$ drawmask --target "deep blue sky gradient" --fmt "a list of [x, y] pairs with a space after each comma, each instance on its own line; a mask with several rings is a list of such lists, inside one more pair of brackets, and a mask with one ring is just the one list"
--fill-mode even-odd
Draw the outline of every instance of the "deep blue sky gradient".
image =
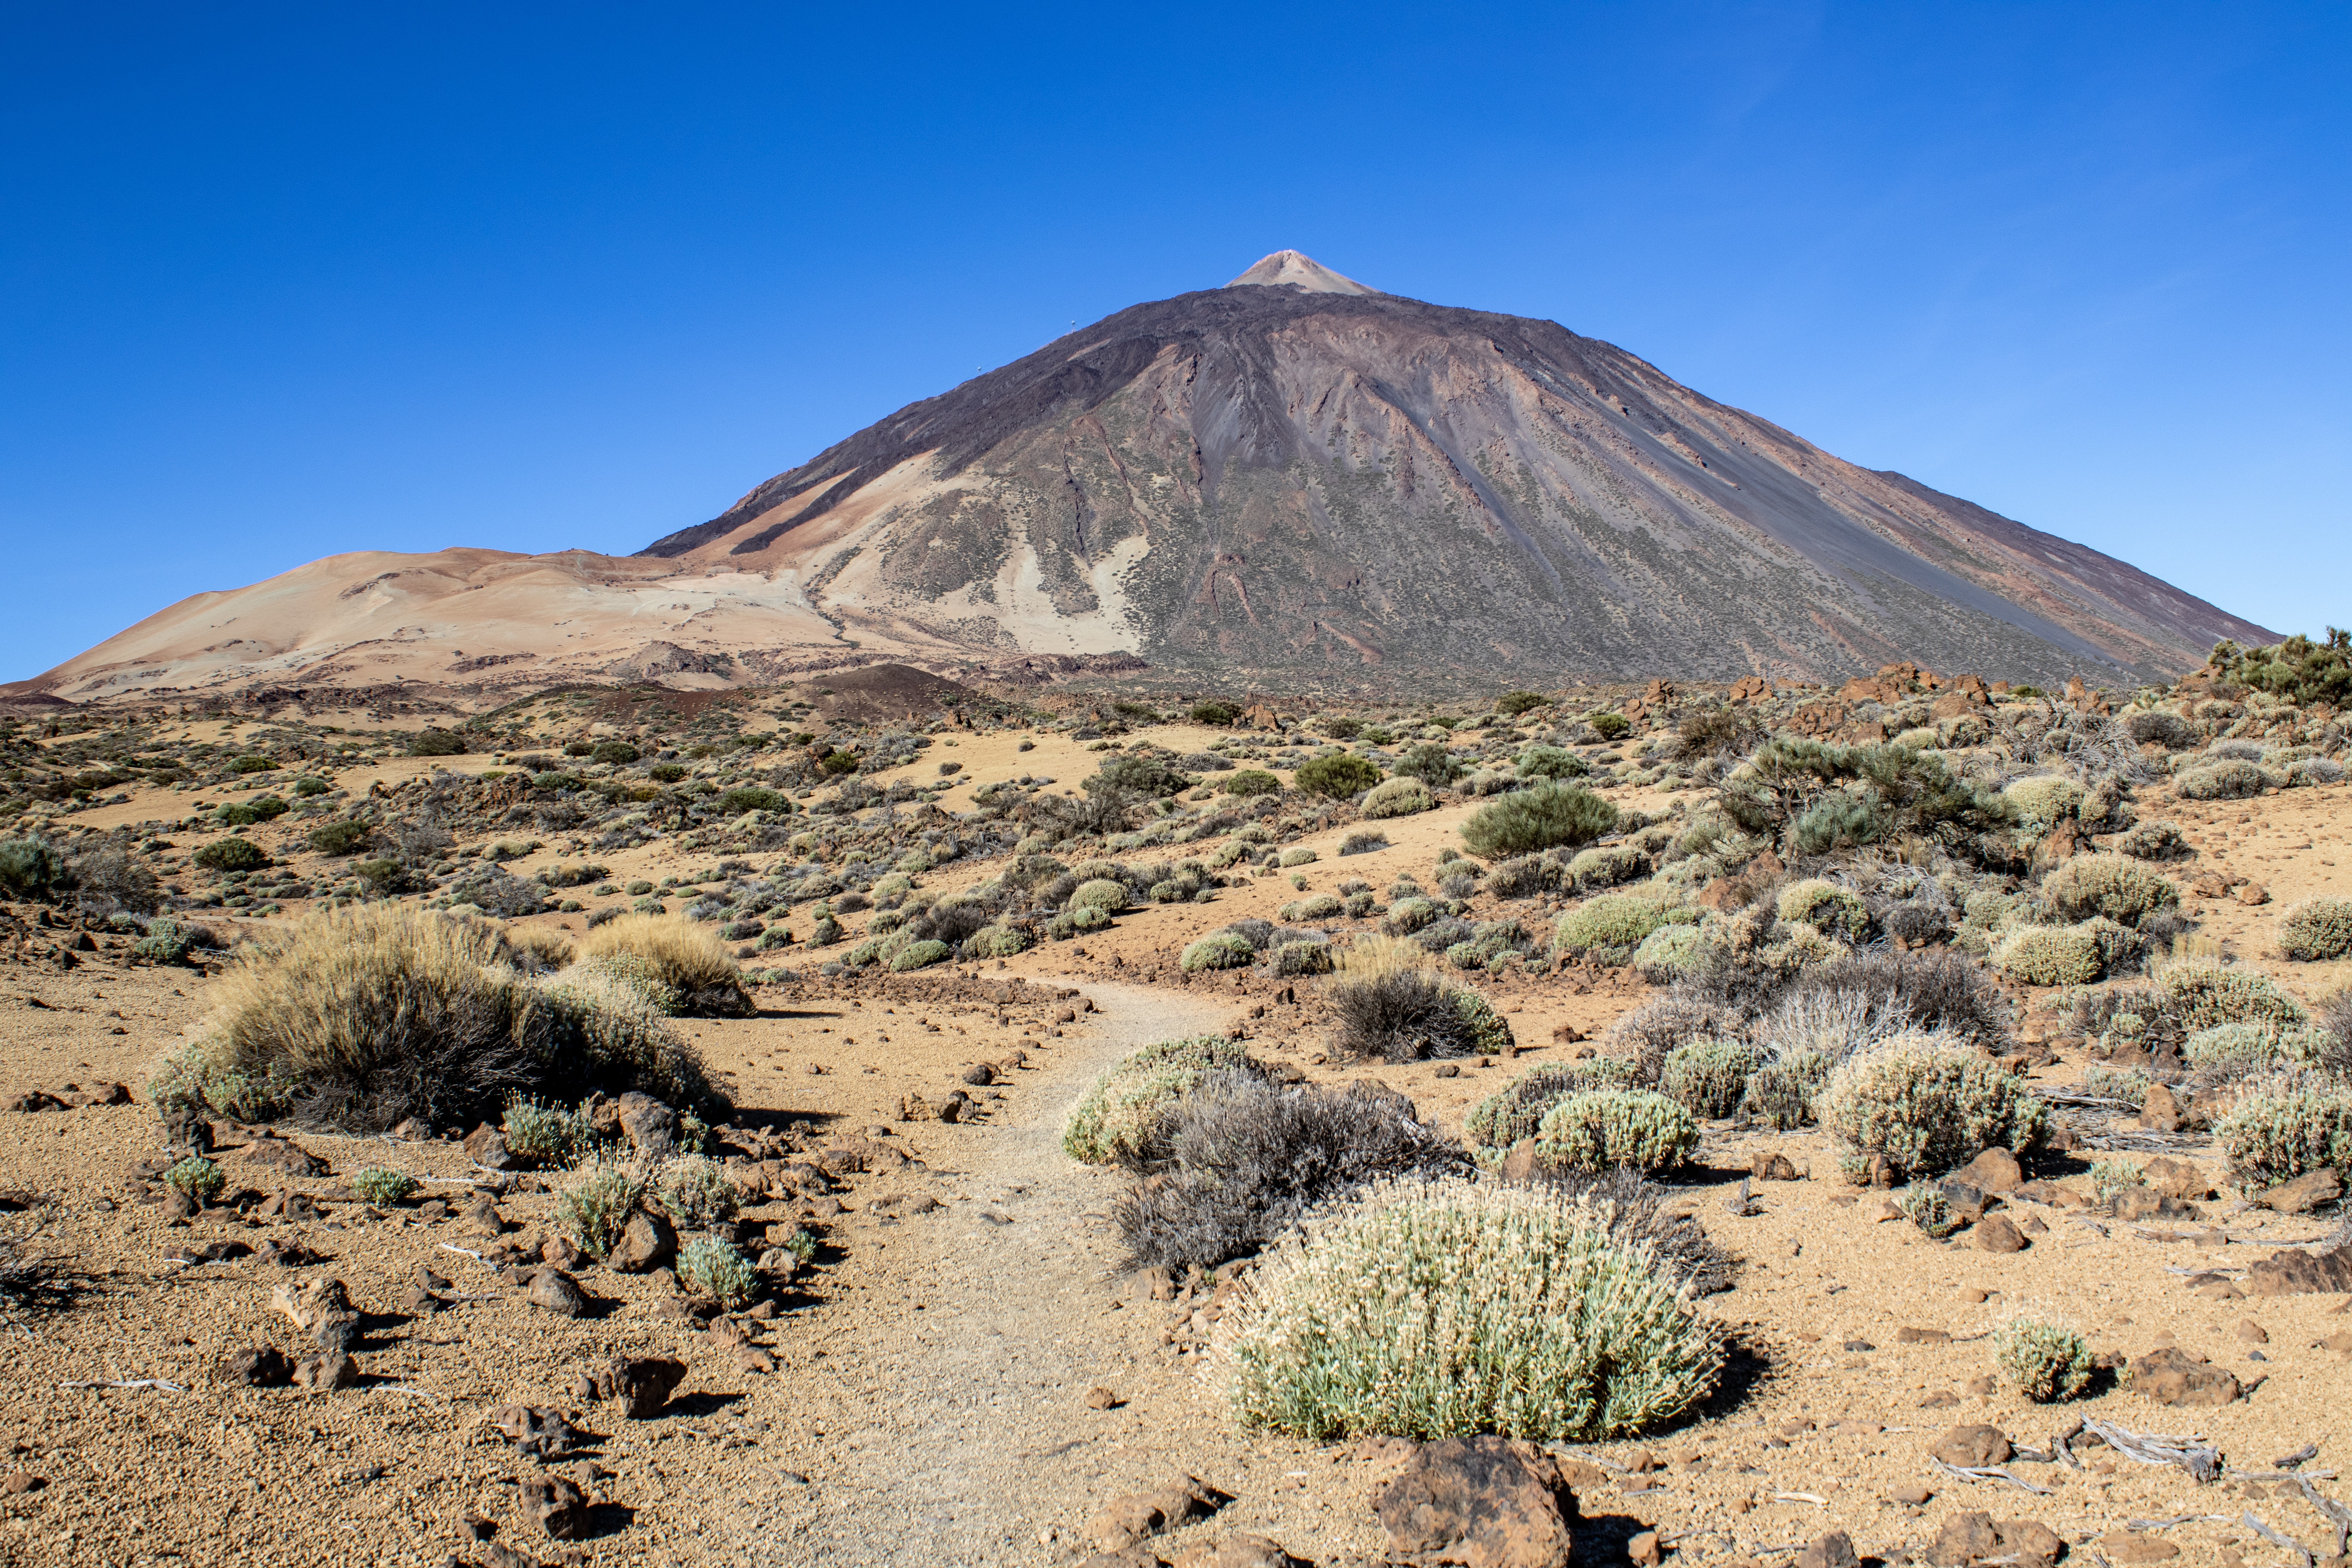
[[2352, 621], [2352, 506], [2347, 506], [2352, 10], [2341, 5], [1268, 5], [1183, 7], [16, 6], [0, 15], [0, 538], [8, 571], [0, 679], [29, 677], [191, 592], [244, 584], [331, 552], [366, 548], [637, 549], [887, 413], [1129, 303], [1214, 285], [1282, 246], [1398, 294], [1559, 320], [1868, 467], [1889, 468], [2140, 565], [2283, 632]]

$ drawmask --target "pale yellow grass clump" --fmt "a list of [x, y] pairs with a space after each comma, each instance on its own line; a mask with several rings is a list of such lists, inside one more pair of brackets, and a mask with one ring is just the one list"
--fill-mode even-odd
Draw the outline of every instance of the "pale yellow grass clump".
[[1411, 940], [1376, 933], [1360, 935], [1335, 957], [1335, 973], [1342, 980], [1375, 979], [1394, 973], [1433, 969], [1436, 966], [1436, 957]]
[[626, 955], [645, 962], [656, 980], [677, 993], [690, 1011], [748, 1012], [737, 963], [712, 930], [677, 917], [633, 914], [621, 916], [593, 930], [579, 945], [578, 955], [583, 960]]

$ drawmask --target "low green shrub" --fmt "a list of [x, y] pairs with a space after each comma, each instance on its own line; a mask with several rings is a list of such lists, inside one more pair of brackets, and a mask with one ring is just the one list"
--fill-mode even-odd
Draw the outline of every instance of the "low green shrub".
[[782, 792], [765, 787], [744, 785], [728, 789], [718, 796], [716, 805], [722, 813], [734, 816], [756, 810], [780, 815], [791, 814], [796, 808], [791, 797]]
[[1026, 951], [1033, 944], [1030, 936], [1018, 927], [992, 923], [983, 927], [965, 941], [966, 951], [975, 959], [1009, 958]]
[[1419, 778], [1397, 777], [1378, 784], [1367, 793], [1360, 806], [1360, 815], [1369, 819], [1386, 819], [1431, 810], [1434, 803], [1425, 784]]
[[16, 898], [37, 898], [45, 894], [57, 883], [63, 869], [63, 862], [45, 838], [34, 836], [0, 840], [0, 889]]
[[309, 798], [328, 793], [331, 786], [324, 780], [314, 776], [305, 776], [296, 780], [291, 789], [298, 797]]
[[1348, 800], [1374, 787], [1383, 780], [1381, 770], [1370, 762], [1351, 754], [1340, 753], [1314, 759], [1299, 766], [1293, 774], [1293, 785], [1303, 792], [1336, 800]]
[[627, 742], [614, 740], [597, 743], [586, 753], [592, 762], [607, 764], [621, 765], [632, 764], [639, 761], [641, 754], [637, 747]]
[[1585, 723], [1604, 741], [1614, 742], [1630, 733], [1633, 728], [1632, 722], [1620, 714], [1608, 711], [1596, 711], [1586, 716]]
[[1621, 816], [1614, 805], [1575, 784], [1550, 783], [1501, 795], [1472, 815], [1459, 829], [1465, 847], [1472, 854], [1489, 859], [1528, 854], [1549, 848], [1587, 844], [1615, 828]]
[[2040, 890], [2046, 904], [2060, 920], [2072, 922], [2100, 916], [2126, 926], [2137, 926], [2143, 916], [2178, 906], [2179, 891], [2172, 882], [2134, 859], [2116, 854], [2076, 855], [2044, 878]]
[[1218, 1037], [1204, 1036], [1160, 1042], [1130, 1054], [1104, 1074], [1073, 1109], [1063, 1137], [1063, 1149], [1073, 1159], [1086, 1163], [1105, 1164], [1134, 1159], [1141, 1152], [1163, 1110], [1213, 1072], [1260, 1073], [1259, 1068], [1239, 1043]]
[[423, 757], [463, 754], [468, 750], [463, 736], [435, 727], [427, 727], [411, 740], [408, 750], [410, 755]]
[[149, 922], [142, 938], [131, 945], [132, 955], [158, 963], [173, 964], [184, 963], [190, 951], [201, 941], [209, 942], [211, 934], [166, 915], [158, 915]]
[[749, 1306], [758, 1298], [761, 1281], [751, 1263], [734, 1244], [711, 1237], [697, 1237], [679, 1248], [675, 1270], [680, 1285], [692, 1294], [711, 1299], [730, 1311]]
[[226, 1176], [216, 1163], [200, 1155], [190, 1155], [173, 1163], [163, 1172], [162, 1179], [165, 1184], [199, 1204], [205, 1203], [219, 1195], [226, 1186]]
[[1607, 963], [1624, 963], [1650, 934], [1668, 923], [1693, 923], [1693, 911], [1675, 909], [1654, 897], [1632, 894], [1611, 894], [1593, 897], [1565, 912], [1555, 926], [1555, 944], [1563, 953], [1587, 955]]
[[1685, 1107], [1698, 1118], [1710, 1120], [1727, 1117], [1740, 1106], [1751, 1076], [1764, 1064], [1765, 1052], [1746, 1041], [1736, 1039], [1696, 1039], [1670, 1052], [1664, 1061], [1657, 1091]]
[[1652, 868], [1651, 858], [1635, 845], [1620, 843], [1594, 847], [1582, 850], [1570, 859], [1566, 870], [1579, 887], [1605, 889], [1647, 877]]
[[2279, 1032], [2255, 1022], [2217, 1026], [2190, 1034], [2181, 1044], [2182, 1058], [2200, 1071], [2225, 1078], [2240, 1078], [2311, 1063], [2317, 1056], [2317, 1043], [2308, 1030], [2300, 1028]]
[[1475, 1156], [1485, 1162], [1496, 1162], [1519, 1142], [1536, 1136], [1544, 1115], [1554, 1105], [1570, 1094], [1595, 1087], [1589, 1074], [1567, 1064], [1552, 1063], [1529, 1068], [1499, 1090], [1477, 1102], [1464, 1120], [1464, 1139]]
[[2340, 1087], [2281, 1087], [2247, 1094], [2214, 1126], [2214, 1137], [2227, 1156], [2233, 1174], [2249, 1188], [2267, 1187], [2325, 1166], [2342, 1171], [2352, 1166], [2352, 1091]]
[[1647, 1172], [1679, 1167], [1697, 1147], [1702, 1134], [1689, 1110], [1664, 1095], [1643, 1089], [1587, 1090], [1565, 1097], [1548, 1110], [1538, 1127], [1536, 1153], [1539, 1163], [1555, 1168], [1591, 1171], [1623, 1166]]
[[1219, 700], [1207, 700], [1192, 705], [1186, 715], [1193, 723], [1208, 727], [1230, 727], [1243, 717], [1244, 710], [1234, 703]]
[[1937, 1184], [1915, 1182], [1906, 1186], [1895, 1201], [1903, 1215], [1931, 1238], [1942, 1239], [1960, 1228], [1961, 1222], [1952, 1214], [1949, 1203], [1941, 1186]]
[[2111, 964], [2129, 952], [2133, 944], [2128, 931], [2102, 916], [2078, 924], [2066, 926], [2023, 925], [2012, 928], [1993, 942], [1988, 956], [1992, 966], [2005, 976], [2026, 984], [2045, 986], [2089, 984], [2104, 977]]
[[353, 821], [338, 821], [320, 825], [311, 829], [306, 837], [310, 847], [318, 853], [337, 857], [354, 855], [367, 847], [373, 837], [370, 829], [363, 824]]
[[649, 1187], [649, 1174], [637, 1166], [613, 1160], [598, 1159], [580, 1163], [559, 1189], [554, 1208], [555, 1223], [582, 1250], [601, 1262], [608, 1257]]
[[594, 1148], [598, 1140], [593, 1123], [578, 1110], [526, 1097], [517, 1097], [507, 1105], [502, 1121], [503, 1140], [509, 1154], [528, 1167], [567, 1166]]
[[1762, 1063], [1748, 1077], [1740, 1109], [1777, 1130], [1786, 1131], [1810, 1125], [1814, 1121], [1813, 1102], [1833, 1064], [1829, 1055], [1819, 1049], [1804, 1049]]
[[682, 1227], [706, 1229], [731, 1222], [740, 1211], [740, 1193], [721, 1164], [706, 1155], [690, 1154], [663, 1163], [655, 1176], [654, 1192], [663, 1210]]
[[1449, 1183], [1381, 1184], [1357, 1199], [1323, 1209], [1258, 1271], [1255, 1290], [1231, 1314], [1232, 1406], [1244, 1427], [1276, 1429], [1315, 1442], [1375, 1433], [1426, 1440], [1488, 1431], [1534, 1440], [1591, 1440], [1633, 1433], [1673, 1419], [1713, 1392], [1725, 1358], [1722, 1336], [1649, 1244], [1612, 1238], [1608, 1207], [1547, 1190]]
[[225, 872], [257, 869], [271, 864], [270, 858], [260, 847], [243, 837], [226, 836], [208, 842], [196, 851], [193, 858], [195, 864], [205, 869]]
[[2047, 1404], [2077, 1398], [2090, 1386], [2097, 1363], [2088, 1342], [2078, 1333], [2054, 1324], [2021, 1318], [2004, 1326], [1995, 1335], [1995, 1362], [2017, 1391], [2034, 1403]]
[[1652, 984], [1667, 984], [1706, 964], [1716, 946], [1702, 927], [1685, 924], [1665, 924], [1651, 933], [1632, 954], [1629, 964]]
[[1958, 1047], [1936, 1035], [1900, 1036], [1833, 1068], [1814, 1104], [1820, 1121], [1854, 1159], [1882, 1154], [1895, 1172], [1906, 1177], [1937, 1175], [1956, 1168], [1983, 1149], [1997, 1146], [2021, 1152], [2038, 1144], [2046, 1126], [2047, 1107], [2021, 1076], [1971, 1048]]
[[1280, 778], [1271, 772], [1256, 769], [1242, 769], [1218, 783], [1216, 787], [1228, 795], [1246, 797], [1277, 793], [1282, 787]]
[[1516, 718], [1538, 708], [1551, 705], [1552, 699], [1536, 691], [1520, 689], [1506, 693], [1495, 702], [1495, 711]]
[[2260, 795], [2269, 781], [2260, 765], [2242, 759], [2226, 759], [2186, 770], [2175, 778], [2175, 790], [2182, 798], [2204, 801], [2251, 798]]
[[2280, 950], [2288, 959], [2307, 962], [2329, 961], [2352, 954], [2352, 900], [2323, 897], [2305, 900], [2288, 908], [2277, 927]]
[[357, 1172], [351, 1179], [351, 1185], [366, 1202], [380, 1206], [387, 1206], [403, 1202], [419, 1190], [420, 1184], [416, 1177], [405, 1172], [379, 1167], [369, 1167]]
[[1188, 973], [1247, 966], [1255, 961], [1256, 949], [1246, 938], [1230, 931], [1218, 931], [1196, 940], [1183, 949], [1180, 958], [1180, 968]]
[[2035, 832], [2046, 832], [2061, 820], [2074, 816], [2088, 796], [2087, 787], [2073, 778], [2058, 775], [2044, 775], [2019, 779], [2011, 784], [2001, 792], [2016, 810], [2021, 825]]
[[1098, 878], [1082, 882], [1070, 895], [1065, 908], [1094, 908], [1108, 913], [1119, 911], [1127, 907], [1129, 896], [1124, 883], [1110, 878]]
[[1515, 760], [1515, 771], [1521, 780], [1565, 780], [1586, 776], [1591, 772], [1591, 766], [1580, 755], [1559, 747], [1538, 745], [1524, 750]]
[[2260, 971], [2206, 959], [2186, 959], [2158, 966], [2153, 978], [2167, 998], [2168, 1011], [2184, 1031], [2192, 1032], [2228, 1023], [2253, 1022], [2281, 1032], [2307, 1026], [2311, 1017], [2304, 1005]]
[[949, 960], [953, 955], [952, 950], [944, 942], [932, 938], [911, 942], [888, 960], [888, 968], [895, 973], [908, 973]]
[[1850, 889], [1821, 879], [1804, 879], [1789, 885], [1780, 894], [1775, 909], [1781, 921], [1811, 924], [1826, 934], [1851, 942], [1860, 942], [1867, 933], [1871, 921], [1865, 900]]

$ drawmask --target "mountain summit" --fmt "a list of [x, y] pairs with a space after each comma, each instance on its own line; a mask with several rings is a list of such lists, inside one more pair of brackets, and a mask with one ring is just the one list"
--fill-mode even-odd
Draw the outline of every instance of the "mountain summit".
[[1753, 415], [1711, 401], [1631, 353], [1549, 322], [1426, 303], [1370, 289], [1295, 251], [1276, 251], [1226, 286], [1132, 307], [878, 422], [757, 487], [719, 517], [660, 539], [633, 557], [473, 551], [332, 556], [244, 589], [194, 595], [19, 689], [72, 698], [409, 680], [498, 688], [610, 678], [715, 686], [885, 658], [980, 672], [1087, 657], [1237, 680], [1328, 678], [1400, 688], [1576, 677], [1838, 679], [1898, 660], [2033, 681], [2168, 678], [2197, 666], [2218, 639], [2266, 644], [2275, 636], [2130, 566], [1892, 473], [1862, 469]]

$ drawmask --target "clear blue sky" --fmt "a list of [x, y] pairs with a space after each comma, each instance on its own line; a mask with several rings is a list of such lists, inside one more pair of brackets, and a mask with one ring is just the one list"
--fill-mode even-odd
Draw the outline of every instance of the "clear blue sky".
[[2352, 7], [2246, 5], [1281, 5], [1185, 7], [11, 6], [0, 21], [0, 529], [7, 566], [0, 679], [28, 677], [192, 591], [237, 585], [343, 549], [637, 549], [879, 416], [1126, 304], [1218, 284], [1268, 250], [1289, 246], [1391, 292], [1559, 320], [1868, 467], [1889, 468], [2128, 560], [2281, 631], [2352, 622], [2347, 283], [2352, 283]]

